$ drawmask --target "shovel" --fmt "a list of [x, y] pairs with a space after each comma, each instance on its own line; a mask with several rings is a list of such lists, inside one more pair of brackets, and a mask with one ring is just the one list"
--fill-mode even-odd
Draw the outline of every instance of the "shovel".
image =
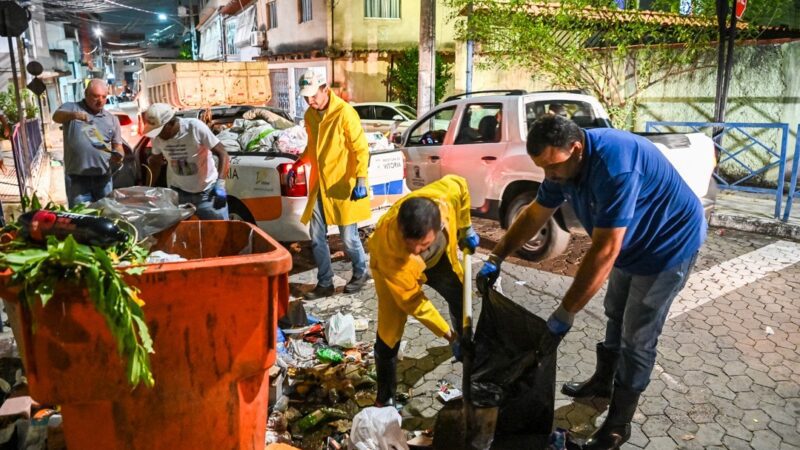
[[463, 359], [462, 390], [462, 398], [447, 402], [437, 416], [434, 428], [433, 449], [438, 450], [486, 450], [490, 449], [494, 436], [498, 413], [498, 407], [478, 407], [472, 401], [472, 371], [475, 354], [475, 346], [473, 340], [472, 286], [472, 269], [470, 254], [464, 253], [463, 258], [464, 279], [463, 306], [463, 326], [461, 340], [461, 346]]

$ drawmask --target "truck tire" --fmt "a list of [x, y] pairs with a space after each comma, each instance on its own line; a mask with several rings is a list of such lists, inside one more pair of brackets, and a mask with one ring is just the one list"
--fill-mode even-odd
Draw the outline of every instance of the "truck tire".
[[[535, 262], [542, 261], [558, 256], [566, 250], [570, 241], [570, 233], [564, 230], [559, 226], [554, 217], [551, 217], [539, 233], [518, 250], [517, 254], [524, 259]], [[513, 198], [507, 209], [506, 223], [510, 225], [516, 218], [535, 198], [535, 192], [523, 192]]]
[[236, 198], [232, 197], [228, 197], [228, 204], [229, 220], [238, 220], [250, 223], [255, 225], [256, 223], [252, 215], [247, 207], [241, 201]]

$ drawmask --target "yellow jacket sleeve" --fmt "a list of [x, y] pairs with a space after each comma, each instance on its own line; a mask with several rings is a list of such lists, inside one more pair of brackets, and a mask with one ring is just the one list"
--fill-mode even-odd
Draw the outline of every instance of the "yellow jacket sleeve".
[[354, 154], [356, 163], [355, 174], [357, 178], [368, 178], [369, 152], [369, 146], [359, 117], [353, 108], [349, 108], [344, 115], [344, 121], [345, 133], [347, 142], [346, 144], [350, 152]]
[[[411, 315], [417, 319], [437, 336], [441, 337], [448, 333], [450, 329], [448, 324], [422, 290], [420, 281], [407, 271], [399, 271], [388, 277], [384, 277], [382, 273], [375, 274], [376, 289], [390, 294], [391, 300], [406, 315]], [[379, 297], [381, 302], [389, 299]]]

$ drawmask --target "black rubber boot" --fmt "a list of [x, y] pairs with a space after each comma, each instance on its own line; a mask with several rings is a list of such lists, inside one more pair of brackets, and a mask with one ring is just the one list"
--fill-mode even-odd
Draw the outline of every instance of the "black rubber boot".
[[394, 404], [394, 398], [396, 391], [397, 377], [396, 373], [397, 361], [397, 351], [399, 348], [399, 343], [394, 348], [390, 348], [378, 338], [374, 348], [375, 361], [376, 365], [377, 387], [376, 406], [386, 406]]
[[614, 377], [619, 361], [619, 352], [607, 350], [602, 343], [598, 343], [596, 347], [596, 369], [591, 378], [583, 382], [567, 382], [562, 387], [561, 392], [567, 396], [580, 398], [589, 397], [597, 397], [610, 398], [612, 390]]
[[631, 422], [638, 405], [640, 394], [615, 386], [611, 400], [607, 417], [601, 427], [595, 431], [582, 448], [585, 450], [617, 449], [629, 439], [631, 434]]

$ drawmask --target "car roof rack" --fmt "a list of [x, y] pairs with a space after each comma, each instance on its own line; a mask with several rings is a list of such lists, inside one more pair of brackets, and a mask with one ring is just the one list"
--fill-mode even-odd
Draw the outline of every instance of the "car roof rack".
[[527, 92], [531, 94], [542, 93], [566, 93], [579, 94], [588, 95], [588, 91], [584, 89], [557, 89], [553, 90], [544, 90]]
[[510, 90], [486, 90], [467, 92], [460, 94], [454, 95], [446, 98], [444, 102], [448, 102], [454, 100], [462, 98], [467, 98], [473, 96], [487, 94], [512, 95], [523, 95], [527, 93], [527, 91], [519, 89], [514, 89]]

